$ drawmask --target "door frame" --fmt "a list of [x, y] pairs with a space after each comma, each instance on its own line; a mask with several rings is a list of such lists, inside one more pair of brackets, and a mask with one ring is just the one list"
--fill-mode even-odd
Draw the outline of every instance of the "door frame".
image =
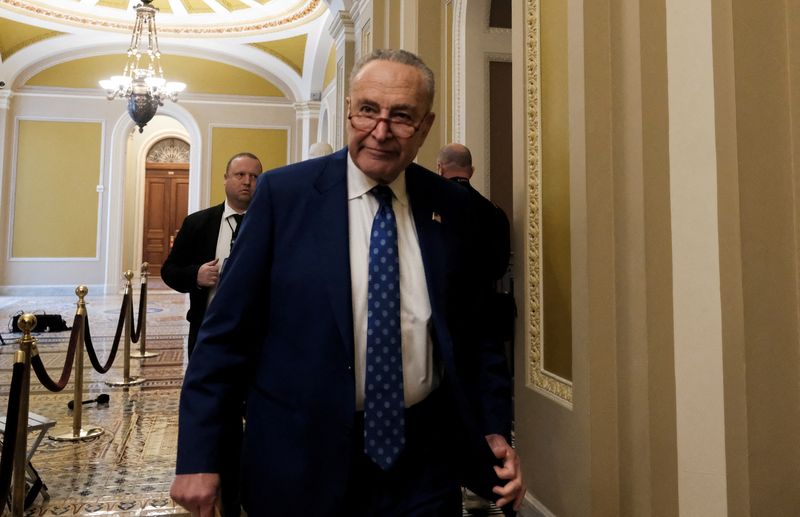
[[[165, 231], [164, 238], [163, 259], [159, 264], [159, 278], [161, 269], [171, 249], [172, 239], [176, 236], [183, 219], [178, 226], [173, 228], [172, 224], [177, 222], [175, 217], [177, 210], [182, 201], [178, 199], [178, 191], [175, 186], [175, 179], [180, 178], [182, 183], [185, 187], [185, 197], [183, 201], [187, 210], [183, 217], [188, 216], [189, 186], [189, 162], [146, 162], [144, 204], [146, 208], [144, 213], [143, 222], [154, 210], [153, 206], [148, 207], [148, 195], [153, 195], [147, 181], [157, 178], [163, 180], [168, 188], [163, 192], [169, 200], [166, 206], [168, 210], [161, 215], [168, 228], [161, 227]], [[150, 242], [150, 236], [145, 240], [144, 231], [151, 231], [154, 227], [144, 224], [142, 239], [144, 249], [144, 242]], [[148, 260], [150, 265], [149, 276], [155, 276], [155, 270], [152, 262]], [[143, 249], [142, 262], [146, 259]]]
[[[157, 142], [166, 138], [176, 138], [184, 141], [192, 146], [188, 133], [184, 133], [170, 129], [160, 131], [156, 132], [148, 139], [143, 144], [138, 151], [136, 162], [136, 185], [133, 235], [134, 239], [133, 254], [133, 269], [135, 276], [141, 270], [143, 251], [144, 213], [146, 166], [146, 159], [150, 150]], [[191, 160], [192, 154], [190, 151], [190, 172], [189, 176], [190, 186], [190, 207], [191, 205], [191, 184], [192, 180], [191, 169]]]

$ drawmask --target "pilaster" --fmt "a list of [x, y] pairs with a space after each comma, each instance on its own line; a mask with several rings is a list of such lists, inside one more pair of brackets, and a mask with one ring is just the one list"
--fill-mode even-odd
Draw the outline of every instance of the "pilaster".
[[338, 148], [344, 146], [346, 131], [346, 117], [347, 111], [346, 100], [349, 90], [349, 74], [355, 62], [355, 38], [354, 23], [349, 12], [341, 10], [335, 13], [329, 31], [335, 42], [336, 54], [336, 108], [334, 116], [335, 129], [333, 147]]
[[321, 103], [314, 101], [305, 101], [296, 103], [294, 106], [296, 113], [296, 133], [299, 137], [295, 139], [295, 155], [300, 159], [307, 159], [309, 146], [317, 141], [317, 136], [319, 123], [320, 107]]

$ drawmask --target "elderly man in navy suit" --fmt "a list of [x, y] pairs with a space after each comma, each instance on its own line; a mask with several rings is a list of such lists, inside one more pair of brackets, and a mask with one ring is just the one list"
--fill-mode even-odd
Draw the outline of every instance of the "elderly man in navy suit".
[[417, 56], [405, 51], [381, 50], [363, 58], [353, 69], [348, 103], [349, 139], [347, 148], [327, 156], [264, 173], [201, 331], [181, 395], [177, 474], [170, 494], [196, 516], [213, 516], [226, 440], [241, 432], [241, 401], [247, 402], [243, 455], [243, 504], [249, 516], [460, 516], [460, 483], [495, 501], [510, 515], [522, 503], [524, 489], [519, 460], [510, 444], [510, 383], [501, 344], [492, 341], [484, 324], [480, 265], [463, 258], [475, 256], [466, 191], [412, 162], [433, 124], [434, 74]]

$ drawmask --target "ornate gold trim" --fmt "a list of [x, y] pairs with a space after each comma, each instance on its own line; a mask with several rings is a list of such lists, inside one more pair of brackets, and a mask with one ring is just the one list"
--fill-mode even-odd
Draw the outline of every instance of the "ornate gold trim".
[[[158, 29], [159, 34], [202, 36], [214, 35], [231, 36], [239, 36], [247, 33], [268, 31], [283, 27], [297, 22], [315, 14], [319, 15], [323, 13], [324, 9], [317, 10], [320, 4], [320, 0], [309, 0], [306, 4], [292, 13], [284, 16], [255, 23], [246, 23], [242, 24], [193, 26], [163, 25], [159, 24]], [[0, 4], [20, 10], [30, 15], [63, 23], [104, 30], [131, 32], [133, 28], [133, 24], [98, 18], [83, 14], [78, 14], [50, 9], [26, 0], [0, 0]]]
[[525, 80], [526, 168], [528, 180], [528, 204], [529, 208], [527, 234], [528, 259], [527, 286], [528, 293], [527, 334], [529, 342], [528, 384], [568, 403], [572, 403], [572, 384], [544, 370], [543, 364], [542, 291], [541, 264], [541, 160], [540, 145], [541, 141], [540, 57], [540, 39], [539, 0], [526, 0], [525, 9], [525, 53], [524, 68]]

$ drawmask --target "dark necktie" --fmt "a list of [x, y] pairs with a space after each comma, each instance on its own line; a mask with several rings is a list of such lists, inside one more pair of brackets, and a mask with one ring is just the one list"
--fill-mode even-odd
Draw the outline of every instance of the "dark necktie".
[[231, 240], [230, 244], [231, 250], [238, 233], [243, 220], [244, 214], [235, 213], [229, 216], [235, 220], [236, 224], [232, 232]]
[[397, 245], [397, 227], [392, 206], [392, 192], [389, 187], [380, 185], [373, 188], [371, 192], [379, 200], [379, 207], [372, 224], [369, 254], [367, 343], [364, 404], [364, 451], [378, 465], [385, 470], [392, 466], [405, 444], [404, 419], [405, 413], [403, 382], [400, 314], [399, 259]]

